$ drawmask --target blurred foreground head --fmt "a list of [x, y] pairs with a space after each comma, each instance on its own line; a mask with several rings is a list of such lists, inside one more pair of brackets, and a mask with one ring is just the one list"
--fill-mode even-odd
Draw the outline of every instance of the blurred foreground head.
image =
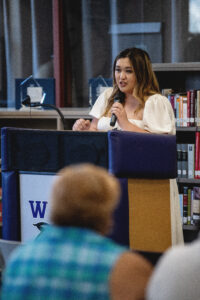
[[120, 187], [116, 178], [108, 173], [106, 169], [90, 164], [80, 164], [63, 168], [58, 174], [58, 177], [54, 183], [52, 190], [51, 199], [52, 206], [51, 213], [51, 219], [54, 224], [60, 226], [72, 226], [88, 228], [103, 234], [108, 233], [112, 225], [112, 214], [117, 204], [120, 194]]

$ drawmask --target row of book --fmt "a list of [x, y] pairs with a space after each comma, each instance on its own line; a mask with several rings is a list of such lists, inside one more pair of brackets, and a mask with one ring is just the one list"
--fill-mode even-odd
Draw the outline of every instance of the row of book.
[[198, 178], [196, 177], [195, 176], [195, 144], [181, 144], [177, 143], [177, 174], [178, 178]]
[[198, 131], [196, 132], [195, 133], [195, 144], [193, 143], [194, 144], [189, 143], [189, 144], [185, 143], [183, 144], [177, 143], [177, 168], [178, 178], [191, 178], [200, 179], [200, 132]]
[[200, 126], [200, 90], [188, 90], [187, 92], [183, 93], [170, 93], [166, 95], [168, 98], [173, 108], [176, 120], [176, 126], [181, 127], [185, 127]]
[[2, 226], [2, 187], [0, 187], [0, 226]]
[[200, 187], [198, 186], [191, 187], [187, 186], [183, 186], [182, 189], [182, 190], [179, 195], [180, 199], [181, 213], [182, 217], [182, 221], [183, 225], [191, 225], [200, 226]]

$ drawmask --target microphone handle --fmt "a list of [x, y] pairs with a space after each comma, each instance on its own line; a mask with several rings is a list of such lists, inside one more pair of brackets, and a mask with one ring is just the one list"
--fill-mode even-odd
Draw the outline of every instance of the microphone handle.
[[[115, 114], [113, 113], [111, 117], [110, 123], [110, 127], [111, 125], [113, 127], [115, 124], [117, 120], [117, 118]], [[122, 103], [121, 99], [115, 99], [114, 102], [117, 102]]]
[[112, 114], [110, 122], [110, 126], [114, 127], [113, 126], [115, 125], [117, 118], [115, 114]]

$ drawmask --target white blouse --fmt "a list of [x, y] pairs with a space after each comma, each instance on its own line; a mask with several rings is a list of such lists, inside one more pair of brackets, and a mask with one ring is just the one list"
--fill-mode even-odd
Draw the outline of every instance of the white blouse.
[[[171, 105], [168, 99], [164, 95], [156, 94], [149, 97], [146, 102], [143, 113], [143, 119], [141, 120], [129, 119], [129, 123], [130, 122], [135, 125], [152, 133], [156, 133], [160, 134], [164, 133], [171, 134], [175, 135], [176, 131], [175, 126], [175, 119], [173, 110]], [[104, 113], [110, 96], [112, 92], [112, 88], [107, 88], [97, 99], [90, 112], [90, 115], [98, 119], [99, 119], [97, 127], [98, 130], [102, 130], [106, 131], [114, 129], [110, 126], [110, 117], [102, 116]], [[121, 129], [116, 121], [114, 128], [119, 130]]]

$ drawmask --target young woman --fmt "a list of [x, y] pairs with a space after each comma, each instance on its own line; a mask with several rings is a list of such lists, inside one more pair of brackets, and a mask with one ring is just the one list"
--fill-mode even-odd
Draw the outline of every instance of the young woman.
[[[113, 88], [106, 89], [104, 93], [102, 93], [96, 101], [90, 113], [93, 118], [92, 122], [81, 119], [77, 120], [73, 126], [73, 130], [109, 130], [114, 129], [110, 125], [110, 118], [113, 113], [117, 116], [117, 121], [114, 128], [120, 129], [128, 131], [141, 132], [164, 133], [175, 134], [175, 127], [174, 114], [171, 105], [166, 97], [162, 96], [159, 91], [159, 86], [153, 70], [149, 56], [146, 51], [136, 48], [128, 48], [121, 52], [115, 59], [113, 67]], [[120, 90], [125, 96], [123, 104], [114, 101], [116, 95]]]
[[[128, 48], [119, 53], [114, 62], [113, 71], [113, 88], [108, 88], [99, 96], [89, 114], [93, 117], [92, 121], [81, 119], [77, 120], [73, 126], [73, 130], [111, 130], [114, 128], [121, 130], [137, 132], [164, 134], [170, 134], [175, 135], [176, 133], [174, 113], [171, 105], [168, 99], [159, 93], [159, 86], [153, 70], [149, 56], [146, 51], [136, 48]], [[176, 180], [172, 179], [170, 181], [172, 236], [172, 245], [183, 243], [183, 237], [182, 224], [180, 212], [179, 195]], [[123, 103], [115, 102], [115, 97], [119, 92], [123, 92], [124, 98]], [[117, 116], [117, 121], [114, 127], [110, 126], [110, 120], [113, 113]]]

